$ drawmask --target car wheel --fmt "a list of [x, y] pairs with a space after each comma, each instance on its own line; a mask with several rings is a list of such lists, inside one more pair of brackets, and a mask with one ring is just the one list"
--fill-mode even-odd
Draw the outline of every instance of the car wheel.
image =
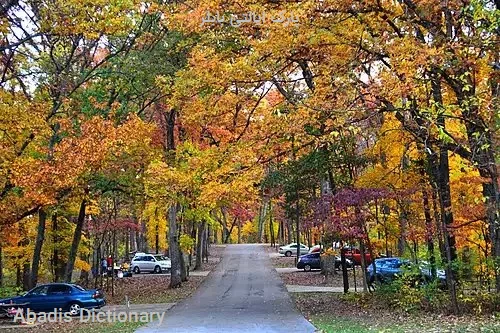
[[155, 274], [159, 274], [162, 273], [161, 267], [159, 266], [155, 266], [154, 271]]
[[292, 252], [290, 251], [286, 251], [285, 254], [286, 257], [290, 257], [292, 254]]
[[69, 311], [70, 315], [75, 316], [79, 315], [81, 311], [81, 305], [77, 303], [71, 303], [69, 306]]
[[135, 274], [140, 274], [140, 270], [138, 266], [135, 266], [133, 271], [134, 271]]
[[311, 271], [311, 266], [308, 264], [307, 263], [304, 267], [304, 271], [309, 272], [307, 271]]

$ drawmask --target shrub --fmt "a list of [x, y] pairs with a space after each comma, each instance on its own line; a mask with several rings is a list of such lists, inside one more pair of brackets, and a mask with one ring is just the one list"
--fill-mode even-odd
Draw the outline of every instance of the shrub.
[[465, 294], [467, 293], [462, 293], [458, 295], [458, 300], [460, 303], [460, 305], [464, 312], [473, 313], [478, 315], [488, 313], [494, 313], [500, 311], [500, 296], [493, 292], [489, 292], [485, 290], [479, 290]]
[[414, 271], [404, 271], [403, 275], [388, 284], [381, 284], [376, 291], [376, 296], [391, 307], [396, 307], [407, 312], [411, 312], [419, 310], [431, 311], [444, 308], [449, 304], [447, 294], [439, 289], [439, 285], [437, 281], [430, 283], [424, 283]]
[[0, 299], [9, 297], [21, 294], [23, 291], [24, 290], [20, 287], [4, 287], [0, 288]]

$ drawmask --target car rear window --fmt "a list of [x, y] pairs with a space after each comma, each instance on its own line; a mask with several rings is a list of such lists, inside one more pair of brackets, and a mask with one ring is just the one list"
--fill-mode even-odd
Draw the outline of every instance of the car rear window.
[[157, 258], [155, 259], [159, 261], [164, 261], [168, 259], [164, 256], [162, 255], [157, 255], [153, 257]]
[[29, 293], [32, 295], [46, 295], [48, 291], [48, 286], [44, 285], [46, 286], [41, 286], [34, 289]]
[[85, 291], [85, 288], [82, 287], [78, 285], [73, 285], [75, 288], [81, 291]]

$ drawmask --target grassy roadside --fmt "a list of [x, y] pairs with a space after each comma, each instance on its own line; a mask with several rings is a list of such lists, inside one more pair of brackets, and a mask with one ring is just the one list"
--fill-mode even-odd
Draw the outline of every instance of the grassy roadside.
[[144, 324], [140, 323], [130, 322], [121, 323], [117, 323], [110, 323], [112, 324], [104, 323], [100, 323], [102, 324], [96, 323], [88, 324], [84, 326], [77, 328], [72, 332], [76, 333], [92, 333], [96, 332], [117, 333], [132, 333]]
[[314, 325], [322, 332], [327, 333], [363, 333], [382, 332], [387, 333], [428, 332], [449, 332], [466, 333], [470, 332], [495, 333], [500, 332], [500, 325], [491, 322], [483, 324], [477, 323], [473, 324], [469, 323], [451, 323], [444, 321], [438, 324], [432, 321], [428, 323], [420, 321], [410, 321], [405, 323], [399, 324], [380, 325], [376, 327], [364, 323], [360, 323], [353, 319], [348, 319], [322, 315], [317, 315], [309, 318]]
[[458, 332], [462, 333], [474, 332], [495, 333], [500, 332], [500, 317], [492, 315], [488, 316], [448, 316], [431, 313], [424, 313], [420, 312], [410, 313], [386, 308], [381, 304], [356, 302], [351, 297], [346, 297], [341, 294], [325, 293], [293, 293], [291, 295], [299, 310], [322, 332], [342, 333], [387, 332], [395, 333], [404, 332], [412, 332], [416, 333], [425, 332]]

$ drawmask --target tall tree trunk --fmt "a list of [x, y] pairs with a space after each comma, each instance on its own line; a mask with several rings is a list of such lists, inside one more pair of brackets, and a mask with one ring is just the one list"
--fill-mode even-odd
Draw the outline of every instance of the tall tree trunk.
[[287, 242], [288, 244], [292, 243], [292, 224], [291, 226], [292, 221], [288, 220], [284, 223], [286, 223], [287, 238]]
[[213, 240], [213, 244], [219, 244], [218, 235], [218, 230], [216, 229], [210, 229], [212, 230]]
[[263, 217], [264, 203], [262, 203], [259, 210], [258, 222], [257, 239], [257, 243], [261, 243], [262, 241], [262, 237], [263, 221]]
[[[442, 221], [444, 238], [444, 242], [446, 254], [446, 276], [448, 288], [450, 295], [453, 310], [457, 315], [459, 311], [456, 289], [456, 273], [452, 265], [457, 258], [455, 237], [451, 228], [453, 224], [453, 215], [451, 201], [451, 197], [448, 150], [445, 146], [445, 142], [442, 141], [439, 145], [439, 159], [438, 168], [435, 173], [434, 177], [438, 184], [438, 190], [440, 206], [440, 213]], [[431, 88], [434, 101], [440, 110], [442, 108], [443, 103], [440, 79], [435, 73], [431, 80]], [[442, 114], [437, 117], [436, 123], [440, 128], [445, 129], [446, 127], [444, 116]]]
[[[495, 159], [495, 151], [492, 144], [491, 131], [488, 131], [486, 138], [490, 143], [486, 152], [487, 168], [490, 172], [490, 182], [483, 184], [483, 194], [486, 199], [486, 213], [489, 226], [489, 232], [492, 243], [492, 253], [494, 262], [496, 281], [496, 291], [500, 294], [500, 190], [498, 186], [498, 171]], [[495, 68], [495, 75], [493, 75], [490, 83], [492, 96], [492, 106], [494, 114], [500, 114], [500, 68], [497, 67], [500, 62], [500, 55], [496, 54], [495, 62], [497, 65]], [[500, 10], [500, 0], [495, 0], [496, 7], [497, 11]], [[496, 156], [498, 156], [498, 147], [495, 147], [496, 151]]]
[[241, 221], [242, 220], [238, 219], [238, 227], [237, 242], [239, 244], [241, 244]]
[[[137, 235], [135, 230], [129, 229], [129, 239], [130, 245], [129, 252], [137, 252], [138, 250], [137, 243], [137, 239], [136, 235]], [[137, 221], [134, 222], [138, 223], [137, 222]], [[135, 218], [133, 219], [135, 220]]]
[[130, 248], [130, 228], [127, 228], [126, 232], [125, 233], [125, 260], [129, 261], [127, 260], [131, 259], [129, 258]]
[[54, 282], [59, 282], [64, 274], [64, 267], [60, 259], [59, 254], [59, 236], [58, 234], [59, 230], [58, 221], [58, 217], [57, 212], [53, 212], [51, 219], [52, 225], [52, 242], [53, 246], [52, 261], [52, 268], [53, 272]]
[[233, 221], [229, 230], [227, 230], [226, 237], [224, 241], [225, 244], [228, 244], [230, 241], [230, 237], [234, 228], [239, 220], [238, 216], [233, 219]]
[[281, 245], [283, 244], [283, 240], [281, 239], [283, 239], [282, 232], [283, 234], [282, 228], [283, 230], [282, 225], [282, 221], [278, 221], [278, 225], [277, 240], [278, 238], [277, 243], [279, 243], [279, 245]]
[[[17, 286], [20, 287], [22, 286], [23, 290], [29, 290], [30, 265], [28, 259], [24, 257], [24, 253], [20, 253], [18, 257], [23, 262], [18, 264], [17, 269]], [[29, 239], [25, 236], [18, 242], [18, 246], [22, 247], [26, 252], [26, 248], [29, 243]], [[26, 225], [25, 223], [20, 223], [18, 229], [21, 235], [27, 235]]]
[[143, 219], [141, 224], [140, 241], [141, 245], [140, 248], [142, 252], [150, 253], [149, 252], [150, 244], [148, 243], [148, 239], [145, 234], [147, 229], [146, 223], [145, 219]]
[[[189, 228], [190, 226], [191, 230], [190, 235], [192, 239], [196, 239], [196, 227], [195, 222], [191, 222]], [[192, 264], [192, 254], [196, 252], [196, 243], [194, 243], [192, 248], [188, 255], [188, 262], [191, 267]]]
[[46, 221], [47, 215], [45, 210], [42, 207], [38, 212], [38, 222], [37, 235], [35, 243], [34, 252], [32, 262], [31, 270], [30, 289], [37, 285], [38, 279], [38, 274], [41, 255], [42, 247], [43, 247], [46, 225]]
[[16, 265], [16, 287], [21, 288], [22, 286], [22, 273], [21, 266], [18, 262]]
[[438, 189], [433, 186], [431, 193], [432, 203], [432, 207], [435, 224], [436, 234], [438, 242], [440, 257], [441, 255], [441, 260], [443, 261], [446, 256], [444, 245], [443, 227], [439, 211], [438, 204], [438, 198], [437, 190]]
[[223, 206], [221, 209], [221, 213], [222, 219], [218, 221], [221, 223], [223, 229], [222, 230], [222, 240], [221, 238], [222, 243], [227, 244], [228, 241], [230, 236], [230, 233], [228, 229], [227, 222], [227, 215], [226, 210]]
[[[85, 215], [86, 206], [87, 202], [84, 198], [81, 203], [78, 217], [76, 227], [74, 232], [73, 239], [69, 254], [64, 276], [64, 282], [71, 282], [74, 266], [77, 256], [79, 246], [81, 239]], [[87, 194], [88, 192], [86, 189], [85, 193]]]
[[[169, 231], [168, 229], [169, 239], [169, 251], [171, 262], [171, 271], [170, 288], [175, 288], [180, 287], [182, 282], [181, 271], [181, 253], [179, 244], [177, 222], [177, 214], [179, 207], [178, 202], [172, 203], [168, 211]], [[165, 145], [165, 153], [167, 162], [171, 165], [175, 165], [175, 152], [176, 148], [175, 139], [175, 132], [176, 110], [173, 109], [165, 113], [166, 121], [166, 131], [165, 136], [166, 140]]]
[[177, 229], [177, 205], [172, 204], [169, 210], [168, 220], [169, 222], [169, 253], [171, 261], [171, 271], [170, 288], [176, 288], [181, 286], [182, 279], [181, 278], [181, 261], [180, 250], [178, 242]]
[[262, 204], [259, 216], [258, 225], [258, 236], [257, 242], [260, 243], [262, 242], [262, 238], [264, 233], [264, 227], [268, 209], [269, 198], [265, 196], [262, 200]]
[[491, 253], [494, 264], [496, 289], [497, 293], [500, 293], [500, 216], [499, 193], [498, 188], [495, 184], [490, 182], [490, 183], [483, 184], [483, 195], [486, 199], [486, 213], [489, 224], [489, 234], [491, 241]]
[[25, 290], [26, 291], [31, 289], [30, 286], [30, 279], [31, 275], [30, 270], [30, 265], [29, 261], [26, 261], [23, 265], [22, 279], [23, 281], [23, 290]]
[[202, 265], [203, 251], [203, 234], [205, 229], [205, 225], [207, 223], [204, 221], [200, 223], [199, 223], [198, 227], [197, 236], [196, 257], [195, 268], [193, 269], [197, 270], [201, 269]]
[[185, 282], [188, 281], [189, 271], [188, 262], [187, 264], [186, 257], [179, 247], [179, 257], [180, 261], [181, 273], [180, 278], [181, 276], [181, 282]]
[[428, 193], [424, 186], [422, 189], [423, 203], [425, 220], [426, 232], [425, 234], [426, 238], [427, 247], [432, 279], [436, 278], [437, 274], [434, 250], [434, 232], [433, 223], [430, 210]]
[[275, 239], [275, 235], [273, 221], [273, 210], [272, 203], [270, 200], [269, 205], [269, 221], [270, 235], [271, 247], [275, 246], [276, 241]]
[[159, 226], [157, 222], [155, 232], [155, 253], [158, 254], [159, 254], [159, 236], [160, 238], [159, 231]]
[[399, 219], [400, 229], [400, 234], [398, 240], [398, 256], [403, 256], [406, 245], [406, 238], [408, 223], [408, 214], [405, 201], [401, 205], [401, 210]]
[[300, 238], [300, 213], [299, 198], [299, 194], [297, 188], [295, 192], [296, 196], [296, 230], [297, 246], [296, 261], [298, 261], [298, 259], [300, 256], [300, 250], [301, 248], [300, 243], [301, 245]]
[[208, 263], [208, 258], [210, 254], [209, 251], [209, 243], [210, 241], [209, 236], [210, 230], [210, 226], [207, 224], [205, 227], [205, 231], [203, 234], [203, 240], [204, 248], [203, 253], [205, 261], [204, 262]]
[[[363, 239], [360, 239], [360, 244], [361, 266], [362, 274], [363, 290], [364, 292], [368, 292], [368, 287], [366, 271], [367, 266], [366, 265], [366, 254], [365, 247]], [[375, 272], [374, 272], [375, 274], [377, 273]]]

